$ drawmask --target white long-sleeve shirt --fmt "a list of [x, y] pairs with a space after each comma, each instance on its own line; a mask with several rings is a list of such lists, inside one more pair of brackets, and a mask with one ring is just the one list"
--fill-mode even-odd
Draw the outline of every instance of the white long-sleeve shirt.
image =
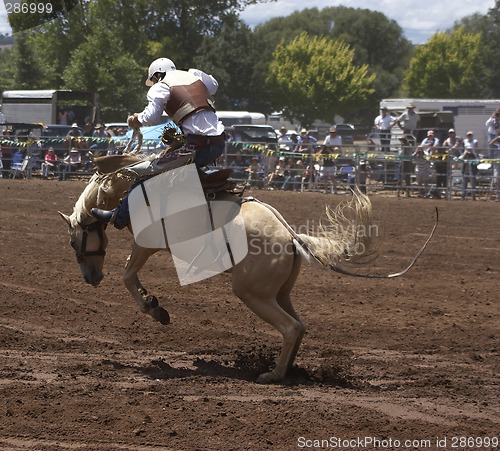
[[[138, 116], [138, 120], [144, 125], [153, 125], [159, 123], [163, 114], [166, 105], [170, 97], [170, 87], [165, 83], [160, 82], [153, 85], [149, 90], [147, 96], [148, 104], [142, 112]], [[194, 134], [208, 136], [216, 136], [221, 135], [224, 131], [224, 126], [214, 111], [206, 110], [201, 110], [188, 117], [182, 124], [182, 129], [185, 134]], [[189, 69], [188, 72], [194, 75], [204, 83], [210, 95], [214, 95], [217, 91], [218, 87], [218, 83], [214, 77], [203, 72], [197, 69]]]

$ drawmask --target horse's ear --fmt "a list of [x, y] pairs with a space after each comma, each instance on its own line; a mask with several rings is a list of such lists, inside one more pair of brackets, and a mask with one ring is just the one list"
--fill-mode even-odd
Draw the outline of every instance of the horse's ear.
[[59, 211], [58, 212], [68, 225], [69, 226], [71, 226], [71, 221], [70, 217]]

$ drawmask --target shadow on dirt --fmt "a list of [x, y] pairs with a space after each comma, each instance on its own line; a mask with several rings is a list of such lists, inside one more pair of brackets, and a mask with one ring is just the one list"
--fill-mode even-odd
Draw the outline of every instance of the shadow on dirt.
[[[274, 366], [274, 360], [280, 349], [273, 349], [263, 346], [236, 351], [235, 357], [213, 356], [205, 358], [194, 356], [191, 367], [173, 366], [162, 358], [151, 361], [149, 365], [140, 366], [123, 364], [117, 361], [105, 360], [101, 363], [113, 366], [114, 370], [132, 371], [152, 380], [164, 380], [197, 377], [217, 377], [254, 382], [260, 374], [270, 371]], [[294, 365], [289, 372], [283, 384], [287, 386], [308, 385], [320, 384], [345, 388], [358, 389], [362, 388], [366, 385], [356, 378], [352, 370], [352, 352], [345, 350], [336, 350], [320, 356], [314, 363], [305, 367]]]

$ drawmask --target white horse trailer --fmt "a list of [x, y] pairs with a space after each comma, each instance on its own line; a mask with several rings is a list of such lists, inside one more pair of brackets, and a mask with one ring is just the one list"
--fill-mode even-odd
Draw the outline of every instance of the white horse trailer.
[[478, 141], [478, 146], [480, 150], [488, 148], [488, 135], [485, 123], [490, 116], [500, 107], [500, 99], [487, 100], [467, 99], [429, 99], [407, 98], [394, 98], [392, 99], [383, 99], [380, 103], [380, 108], [387, 107], [392, 115], [394, 116], [405, 111], [408, 104], [413, 104], [417, 113], [420, 111], [449, 111], [453, 113], [454, 117], [454, 127], [458, 136], [465, 138], [467, 132], [471, 130]]
[[87, 120], [93, 123], [99, 120], [98, 99], [98, 94], [84, 91], [58, 90], [12, 90], [2, 92], [2, 102], [3, 112], [7, 121], [13, 122], [53, 124], [58, 124], [58, 114], [64, 110], [73, 112], [75, 118], [71, 118], [71, 122], [76, 122], [82, 126]]

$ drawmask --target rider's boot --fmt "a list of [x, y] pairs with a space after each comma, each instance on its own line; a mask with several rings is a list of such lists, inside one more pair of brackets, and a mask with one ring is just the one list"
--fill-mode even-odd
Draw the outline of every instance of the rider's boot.
[[98, 219], [98, 221], [105, 224], [110, 223], [112, 219], [114, 219], [115, 216], [117, 212], [117, 208], [116, 208], [112, 210], [104, 210], [97, 208], [91, 208], [91, 213], [94, 218]]
[[124, 219], [120, 213], [120, 206], [111, 210], [104, 210], [97, 208], [92, 208], [91, 211], [92, 216], [102, 223], [106, 224], [110, 223], [114, 225], [114, 227], [120, 230], [128, 226], [128, 220], [124, 220]]

